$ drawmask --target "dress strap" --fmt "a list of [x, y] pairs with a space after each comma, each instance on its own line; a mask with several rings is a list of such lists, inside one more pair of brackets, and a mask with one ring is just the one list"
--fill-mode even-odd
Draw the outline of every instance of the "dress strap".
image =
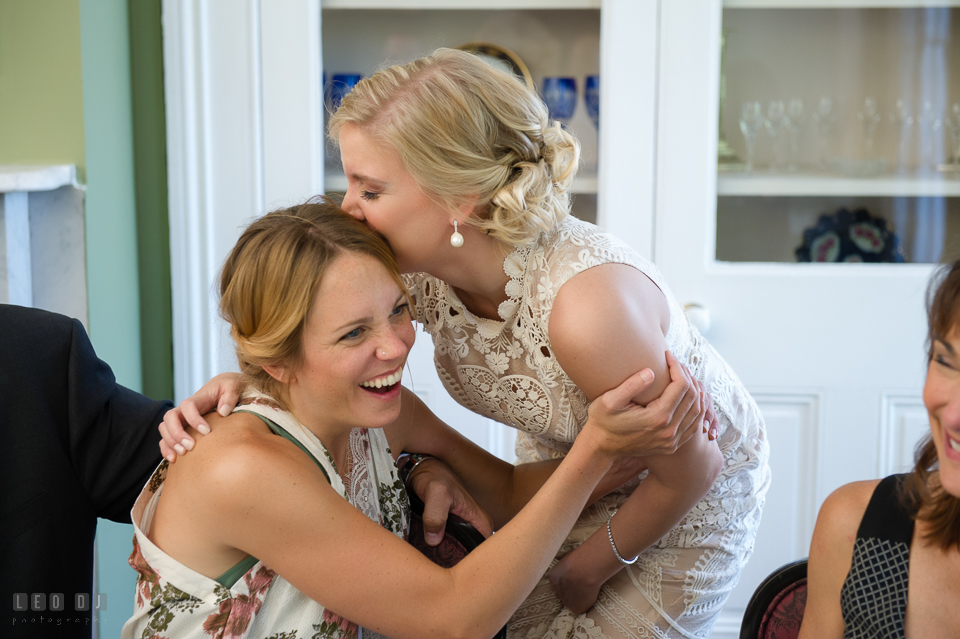
[[261, 419], [274, 433], [292, 442], [305, 453], [309, 456], [320, 469], [329, 483], [330, 478], [325, 468], [315, 456], [296, 438], [283, 428], [271, 420], [260, 414], [252, 411], [247, 411], [241, 408], [234, 412], [246, 412], [254, 415]]
[[904, 544], [909, 547], [912, 540], [915, 523], [911, 513], [907, 511], [901, 500], [901, 490], [905, 475], [892, 475], [882, 479], [875, 489], [859, 526], [857, 537], [880, 539]]
[[[329, 475], [323, 466], [316, 458], [303, 444], [275, 422], [255, 412], [239, 409], [235, 412], [246, 412], [254, 415], [261, 419], [274, 433], [292, 442], [312, 459], [324, 475], [328, 482], [330, 481]], [[215, 580], [219, 583], [229, 589], [260, 560], [250, 555], [226, 571]]]

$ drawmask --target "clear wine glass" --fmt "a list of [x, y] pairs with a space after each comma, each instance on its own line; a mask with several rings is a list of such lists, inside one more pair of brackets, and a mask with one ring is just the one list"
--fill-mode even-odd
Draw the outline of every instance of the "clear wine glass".
[[953, 164], [953, 168], [957, 173], [957, 177], [960, 177], [960, 103], [954, 103], [948, 112], [946, 120], [947, 125], [951, 134], [952, 142]]
[[908, 108], [902, 99], [897, 99], [894, 110], [890, 115], [890, 119], [897, 131], [898, 135], [898, 149], [897, 160], [898, 170], [901, 172], [905, 171], [907, 149], [907, 145], [909, 141], [909, 131], [915, 120], [910, 113]]
[[924, 168], [935, 167], [936, 162], [935, 157], [937, 143], [940, 139], [943, 121], [930, 101], [924, 101], [917, 123], [920, 137], [921, 151], [921, 163]]
[[760, 130], [764, 125], [764, 118], [762, 112], [762, 108], [760, 102], [745, 102], [742, 106], [739, 122], [740, 128], [745, 138], [746, 146], [746, 155], [745, 170], [749, 172], [754, 170], [754, 155], [756, 138]]
[[785, 128], [789, 126], [789, 119], [786, 113], [786, 109], [783, 101], [779, 100], [774, 100], [769, 103], [767, 111], [767, 116], [764, 123], [766, 128], [772, 139], [773, 153], [773, 159], [770, 166], [770, 171], [775, 172], [779, 169], [782, 144], [779, 134]]
[[542, 92], [543, 99], [548, 109], [550, 119], [559, 121], [565, 127], [574, 113], [577, 100], [576, 80], [571, 77], [547, 77], [543, 79]]
[[795, 98], [790, 100], [787, 106], [787, 120], [786, 124], [790, 145], [790, 154], [788, 166], [788, 171], [797, 171], [799, 168], [799, 138], [802, 128], [805, 123], [804, 108], [803, 100]]
[[827, 96], [822, 96], [819, 101], [817, 110], [812, 113], [812, 118], [818, 130], [819, 152], [819, 157], [818, 166], [821, 168], [827, 168], [830, 152], [830, 137], [832, 128], [836, 119], [836, 115], [833, 110], [833, 99]]
[[863, 145], [864, 153], [864, 160], [869, 161], [873, 159], [874, 136], [878, 125], [882, 119], [876, 100], [869, 97], [865, 99], [864, 104], [858, 116], [862, 126], [864, 139]]

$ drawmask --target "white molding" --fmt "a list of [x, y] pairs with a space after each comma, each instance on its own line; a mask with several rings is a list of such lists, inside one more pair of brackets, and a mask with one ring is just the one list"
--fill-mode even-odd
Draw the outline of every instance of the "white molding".
[[654, 260], [654, 211], [657, 183], [656, 173], [658, 101], [661, 39], [660, 25], [661, 0], [605, 0], [601, 11], [600, 58], [600, 125], [598, 141], [597, 224], [626, 242], [648, 259]]
[[77, 181], [76, 165], [0, 165], [0, 193], [54, 190], [62, 186], [72, 186], [79, 189], [84, 189]]
[[878, 458], [878, 477], [885, 477], [891, 474], [909, 472], [913, 466], [913, 454], [915, 446], [922, 436], [929, 432], [928, 415], [920, 392], [884, 392], [881, 397], [880, 447]]
[[320, 0], [163, 0], [163, 16], [173, 316], [175, 397], [181, 400], [217, 373], [236, 366], [232, 342], [217, 312], [215, 282], [218, 270], [243, 227], [270, 205], [292, 203], [323, 191], [320, 56]]
[[[823, 467], [824, 432], [822, 426], [825, 422], [825, 404], [823, 391], [818, 389], [799, 389], [789, 392], [781, 390], [761, 390], [751, 389], [751, 395], [763, 412], [763, 407], [777, 407], [788, 412], [794, 412], [799, 420], [806, 420], [807, 430], [797, 435], [803, 435], [802, 448], [798, 453], [799, 471], [798, 479], [814, 478], [814, 483], [804, 486], [804, 491], [797, 500], [798, 516], [802, 523], [801, 532], [809, 539], [812, 535], [820, 503], [825, 496], [822, 483]], [[796, 550], [802, 554], [806, 554], [806, 544]]]
[[[746, 566], [739, 582], [722, 611], [711, 637], [735, 637], [747, 603], [759, 584], [774, 570], [785, 563], [806, 556], [817, 513], [823, 450], [824, 394], [820, 389], [754, 389], [751, 393], [764, 415], [767, 423], [767, 436], [770, 443], [772, 480], [753, 555]], [[779, 430], [785, 426], [790, 430]]]
[[956, 0], [723, 0], [723, 9], [743, 8], [762, 9], [834, 9], [861, 8], [889, 8], [893, 9], [908, 8], [951, 7], [960, 6], [960, 1]]

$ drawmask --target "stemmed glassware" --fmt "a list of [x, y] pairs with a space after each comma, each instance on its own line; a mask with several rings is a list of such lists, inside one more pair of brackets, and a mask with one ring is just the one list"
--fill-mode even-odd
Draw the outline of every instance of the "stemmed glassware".
[[745, 138], [746, 146], [746, 155], [745, 170], [749, 172], [754, 170], [755, 141], [760, 130], [764, 125], [764, 118], [762, 112], [762, 108], [760, 102], [745, 102], [742, 106], [739, 122], [740, 128]]
[[546, 77], [543, 82], [542, 91], [543, 100], [548, 108], [550, 119], [560, 121], [565, 127], [574, 112], [577, 100], [576, 80], [571, 77]]
[[819, 157], [818, 166], [821, 168], [826, 168], [829, 159], [830, 145], [830, 136], [833, 125], [836, 119], [836, 115], [833, 110], [833, 99], [827, 96], [822, 96], [819, 101], [817, 110], [812, 113], [812, 118], [818, 130], [819, 150]]
[[960, 177], [960, 103], [954, 103], [948, 112], [946, 120], [952, 139], [953, 169], [958, 172], [958, 177]]
[[789, 118], [787, 117], [784, 102], [779, 100], [773, 100], [768, 104], [767, 116], [764, 122], [766, 128], [772, 139], [773, 153], [773, 160], [770, 166], [770, 171], [775, 173], [779, 168], [782, 143], [779, 142], [779, 134], [785, 127], [789, 126]]
[[878, 108], [876, 100], [868, 97], [865, 100], [862, 110], [858, 113], [858, 117], [862, 124], [864, 139], [864, 160], [869, 161], [873, 159], [873, 148], [876, 129], [882, 118]]
[[918, 129], [920, 137], [921, 151], [921, 163], [924, 168], [929, 168], [936, 164], [935, 157], [937, 142], [940, 138], [943, 125], [943, 121], [934, 108], [933, 104], [929, 101], [924, 101], [921, 112], [918, 118]]
[[790, 100], [787, 106], [787, 120], [785, 125], [787, 128], [790, 145], [790, 154], [788, 166], [788, 171], [796, 171], [799, 167], [799, 138], [801, 130], [805, 122], [803, 101], [795, 98]]
[[891, 121], [896, 128], [898, 133], [898, 148], [897, 163], [899, 172], [903, 172], [905, 168], [909, 130], [912, 125], [914, 120], [902, 99], [897, 99], [894, 110], [890, 117]]

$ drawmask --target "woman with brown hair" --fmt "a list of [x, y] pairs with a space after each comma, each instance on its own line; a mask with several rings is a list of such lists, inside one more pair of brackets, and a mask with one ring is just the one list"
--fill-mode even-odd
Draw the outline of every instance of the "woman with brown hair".
[[923, 393], [931, 433], [919, 443], [914, 470], [908, 474], [847, 484], [830, 495], [821, 508], [811, 546], [808, 569], [808, 594], [800, 639], [900, 637], [949, 638], [960, 636], [960, 436], [960, 260], [942, 269], [931, 283], [928, 296], [927, 375]]
[[[330, 203], [321, 201], [276, 211], [253, 222], [243, 233], [223, 267], [220, 279], [220, 309], [231, 328], [241, 370], [242, 401], [230, 416], [209, 418], [219, 425], [176, 465], [161, 463], [131, 511], [136, 533], [130, 563], [138, 572], [135, 614], [124, 627], [123, 637], [358, 637], [364, 628], [396, 638], [491, 637], [535, 585], [595, 489], [601, 493], [637, 471], [627, 457], [637, 447], [630, 414], [616, 415], [608, 408], [623, 404], [646, 383], [638, 376], [597, 403], [591, 414], [604, 413], [601, 426], [591, 418], [563, 463], [542, 466], [539, 472], [521, 472], [495, 459], [431, 416], [398, 382], [414, 338], [409, 299], [390, 250], [380, 236]], [[439, 568], [404, 541], [408, 518], [407, 498], [390, 450], [428, 450], [441, 446], [460, 467], [475, 468], [498, 489], [502, 508], [516, 511], [510, 522], [452, 569]]]

